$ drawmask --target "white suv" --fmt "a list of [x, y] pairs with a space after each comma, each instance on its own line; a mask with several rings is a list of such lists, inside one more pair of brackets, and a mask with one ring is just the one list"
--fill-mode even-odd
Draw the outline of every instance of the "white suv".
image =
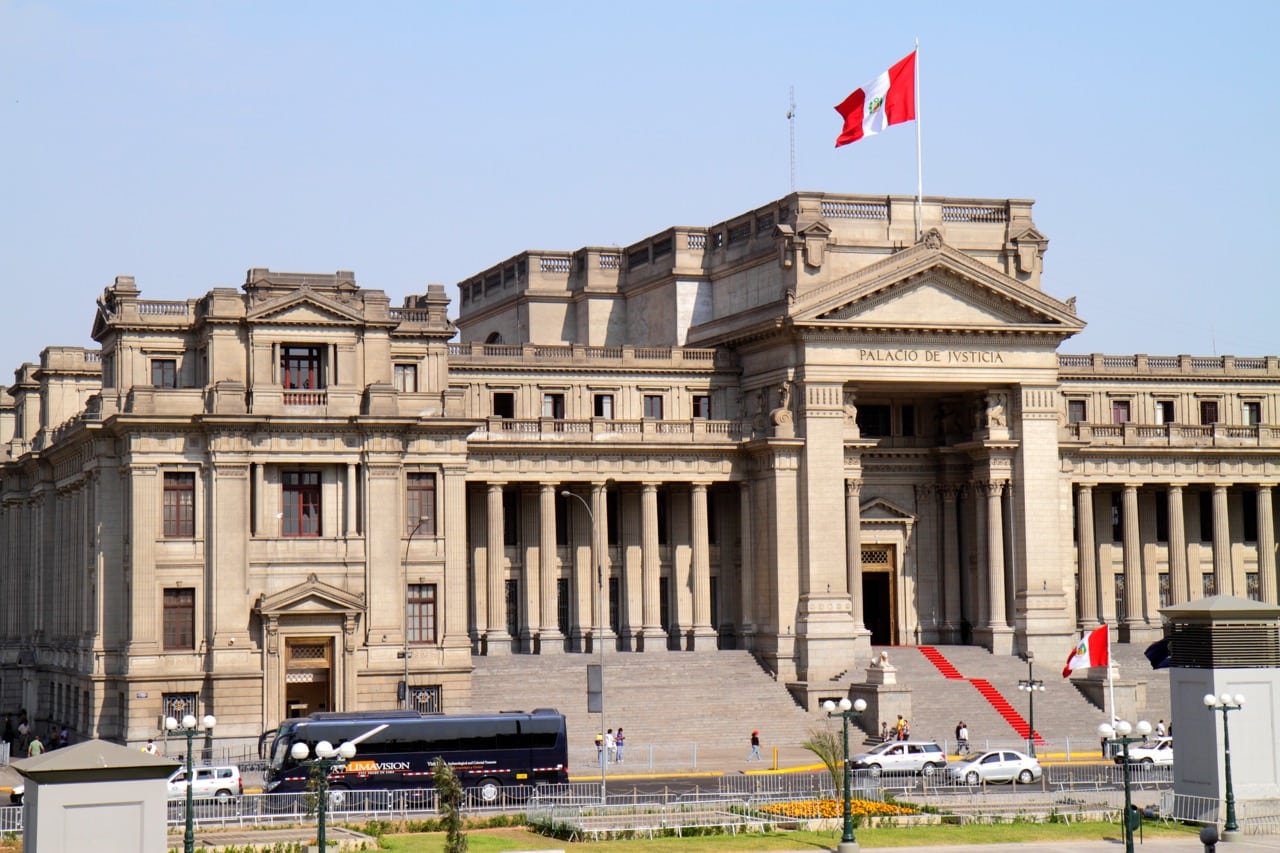
[[883, 771], [904, 771], [929, 775], [944, 768], [947, 762], [946, 752], [934, 741], [889, 741], [876, 746], [869, 752], [849, 757], [852, 768], [870, 771], [874, 776]]
[[[193, 799], [210, 799], [226, 800], [243, 795], [243, 781], [238, 768], [234, 766], [202, 766], [193, 768], [194, 783], [192, 793]], [[168, 795], [170, 799], [186, 798], [187, 792], [186, 767], [180, 767], [169, 776], [168, 783]]]

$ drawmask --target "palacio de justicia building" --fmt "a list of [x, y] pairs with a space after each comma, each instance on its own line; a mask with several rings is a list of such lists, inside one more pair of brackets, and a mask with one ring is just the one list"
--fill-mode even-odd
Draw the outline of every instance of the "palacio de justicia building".
[[876, 197], [798, 192], [711, 226], [673, 227], [627, 246], [516, 254], [447, 289], [437, 284], [397, 300], [346, 271], [320, 274], [250, 269], [242, 286], [218, 286], [180, 301], [144, 299], [145, 284], [125, 275], [83, 300], [96, 348], [49, 345], [0, 394], [0, 705], [110, 740], [145, 742], [165, 714], [218, 707], [218, 737], [249, 740], [293, 714], [408, 705], [430, 711], [468, 711], [476, 656], [682, 653], [744, 648], [794, 693], [869, 661], [872, 645], [977, 644], [999, 655], [1063, 656], [1081, 629], [1108, 622], [1120, 643], [1149, 643], [1162, 635], [1159, 607], [1219, 593], [1277, 602], [1274, 490], [1280, 481], [1280, 368], [1275, 357], [1071, 354], [1071, 337], [1085, 327], [1071, 295], [1041, 289], [1048, 242], [1025, 200]]

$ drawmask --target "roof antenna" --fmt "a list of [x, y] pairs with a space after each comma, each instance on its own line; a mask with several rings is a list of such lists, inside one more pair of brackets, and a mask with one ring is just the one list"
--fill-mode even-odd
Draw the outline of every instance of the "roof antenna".
[[789, 108], [786, 116], [789, 122], [790, 138], [790, 188], [793, 194], [796, 190], [796, 130], [795, 126], [796, 106], [794, 92], [794, 84], [789, 89]]

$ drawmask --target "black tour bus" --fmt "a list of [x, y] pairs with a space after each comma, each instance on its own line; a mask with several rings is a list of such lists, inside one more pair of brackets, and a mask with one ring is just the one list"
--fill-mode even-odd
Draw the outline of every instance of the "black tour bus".
[[443, 758], [466, 787], [477, 789], [485, 801], [497, 800], [503, 786], [532, 785], [568, 782], [568, 743], [564, 716], [554, 709], [536, 709], [531, 713], [511, 712], [483, 715], [425, 715], [409, 710], [358, 712], [322, 712], [281, 722], [270, 748], [264, 789], [267, 794], [305, 792], [310, 772], [290, 755], [293, 744], [303, 741], [314, 758], [316, 744], [326, 740], [335, 748], [347, 741], [358, 741], [355, 758], [331, 770], [329, 788], [357, 790], [417, 789], [433, 787], [431, 768], [437, 756]]

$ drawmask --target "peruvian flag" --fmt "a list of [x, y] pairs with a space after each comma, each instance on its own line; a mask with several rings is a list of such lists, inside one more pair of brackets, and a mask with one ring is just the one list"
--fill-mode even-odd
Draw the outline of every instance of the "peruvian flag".
[[844, 126], [835, 143], [837, 147], [874, 135], [890, 125], [911, 121], [916, 118], [915, 90], [916, 52], [914, 51], [870, 83], [855, 91], [834, 109], [844, 118]]
[[1105, 624], [1083, 635], [1071, 653], [1062, 672], [1064, 678], [1069, 677], [1072, 671], [1079, 668], [1109, 666], [1109, 639], [1108, 626]]

